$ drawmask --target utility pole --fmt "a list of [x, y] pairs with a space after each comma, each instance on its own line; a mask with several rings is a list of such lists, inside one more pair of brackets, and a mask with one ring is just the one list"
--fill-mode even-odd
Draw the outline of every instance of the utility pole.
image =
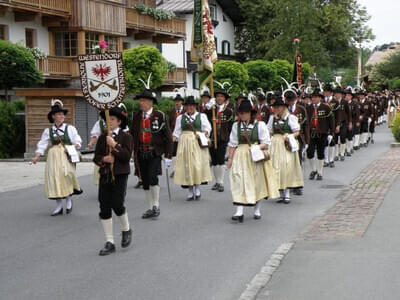
[[360, 42], [359, 49], [358, 58], [358, 62], [357, 79], [357, 85], [360, 86], [361, 86], [361, 80], [362, 64], [362, 47]]

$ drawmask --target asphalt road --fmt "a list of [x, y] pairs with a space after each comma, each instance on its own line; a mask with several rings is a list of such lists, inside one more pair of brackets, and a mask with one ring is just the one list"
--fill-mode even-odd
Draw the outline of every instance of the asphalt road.
[[[264, 201], [262, 208], [263, 219], [257, 221], [252, 219], [252, 208], [245, 210], [244, 224], [232, 224], [230, 218], [234, 209], [232, 205], [228, 179], [226, 175], [226, 191], [222, 193], [210, 191], [211, 185], [202, 186], [202, 199], [198, 202], [185, 202], [186, 191], [172, 185], [172, 202], [168, 201], [165, 177], [161, 178], [161, 215], [158, 221], [141, 220], [141, 215], [147, 207], [143, 191], [132, 189], [136, 179], [131, 178], [126, 201], [127, 208], [134, 231], [134, 241], [130, 248], [121, 251], [118, 219], [114, 223], [115, 240], [118, 246], [116, 253], [107, 257], [97, 256], [104, 242], [102, 228], [98, 218], [97, 192], [90, 175], [79, 178], [85, 194], [75, 198], [73, 214], [56, 217], [49, 216], [55, 204], [43, 198], [43, 185], [0, 194], [0, 300], [17, 299], [127, 299], [154, 300], [158, 299], [211, 300], [237, 299], [248, 283], [278, 246], [295, 238], [315, 216], [320, 215], [335, 203], [335, 197], [339, 191], [338, 186], [348, 183], [373, 160], [388, 150], [391, 136], [385, 125], [379, 128], [375, 138], [376, 144], [357, 152], [355, 156], [343, 163], [338, 162], [336, 169], [325, 169], [325, 180], [321, 182], [310, 182], [307, 178], [304, 197], [293, 196], [291, 205], [277, 204], [273, 201]], [[306, 178], [309, 172], [307, 167], [305, 172]]]

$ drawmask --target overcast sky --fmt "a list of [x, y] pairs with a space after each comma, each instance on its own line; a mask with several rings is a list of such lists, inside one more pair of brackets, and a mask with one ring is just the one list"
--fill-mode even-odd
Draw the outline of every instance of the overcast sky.
[[371, 15], [371, 20], [369, 21], [369, 25], [372, 29], [376, 39], [368, 45], [374, 47], [375, 45], [379, 45], [392, 42], [400, 42], [400, 0], [358, 0], [359, 3], [367, 8], [368, 13]]

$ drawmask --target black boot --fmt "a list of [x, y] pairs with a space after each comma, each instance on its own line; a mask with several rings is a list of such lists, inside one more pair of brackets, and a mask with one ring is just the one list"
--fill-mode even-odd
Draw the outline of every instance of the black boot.
[[110, 242], [107, 242], [104, 247], [104, 248], [100, 250], [99, 255], [101, 256], [105, 256], [115, 252], [115, 245]]
[[319, 174], [318, 173], [317, 178], [316, 180], [320, 181], [323, 180], [323, 176]]
[[309, 180], [314, 180], [316, 175], [317, 175], [317, 172], [316, 171], [312, 171], [309, 176]]
[[224, 187], [221, 183], [220, 185], [219, 183], [218, 192], [224, 192]]
[[243, 215], [239, 216], [234, 215], [233, 217], [232, 215], [232, 220], [236, 222], [243, 223], [243, 219], [244, 217]]
[[216, 183], [212, 186], [211, 190], [218, 190], [219, 189], [219, 185], [220, 184]]
[[331, 167], [329, 168], [334, 168], [335, 166], [334, 162], [332, 162], [334, 161], [330, 162], [329, 166]]
[[130, 245], [132, 237], [132, 230], [130, 229], [127, 231], [122, 231], [121, 247], [124, 248], [128, 247]]

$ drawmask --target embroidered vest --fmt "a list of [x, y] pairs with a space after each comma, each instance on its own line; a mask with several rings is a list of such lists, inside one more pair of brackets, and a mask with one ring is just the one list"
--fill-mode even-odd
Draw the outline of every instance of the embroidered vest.
[[[55, 133], [57, 132], [52, 130], [54, 129], [51, 126], [49, 129], [49, 134], [50, 140], [52, 145], [57, 145], [61, 143], [65, 145], [71, 145], [72, 143], [68, 134], [68, 125], [66, 125], [65, 128], [64, 134], [63, 136], [59, 136]], [[56, 135], [56, 137], [53, 136]]]
[[194, 121], [191, 123], [189, 123], [187, 119], [188, 119], [186, 115], [182, 115], [181, 121], [181, 125], [182, 131], [193, 131], [191, 124], [192, 125], [193, 125], [194, 130], [197, 131], [201, 131], [202, 126], [201, 121], [201, 116], [199, 112], [196, 117]]
[[241, 128], [241, 122], [239, 122], [237, 123], [238, 129], [237, 127], [238, 138], [239, 144], [248, 144], [248, 142], [245, 136], [247, 135], [249, 138], [251, 144], [257, 143], [259, 142], [258, 133], [258, 122], [255, 123], [252, 129], [249, 129]]
[[292, 131], [289, 125], [289, 118], [286, 118], [286, 120], [282, 121], [279, 120], [274, 117], [273, 122], [273, 133], [276, 134], [280, 134], [284, 135], [285, 134], [291, 134], [292, 132]]
[[152, 133], [151, 132], [151, 116], [149, 116], [145, 119], [141, 118], [140, 124], [139, 139], [140, 144], [143, 145], [150, 146], [151, 144]]

